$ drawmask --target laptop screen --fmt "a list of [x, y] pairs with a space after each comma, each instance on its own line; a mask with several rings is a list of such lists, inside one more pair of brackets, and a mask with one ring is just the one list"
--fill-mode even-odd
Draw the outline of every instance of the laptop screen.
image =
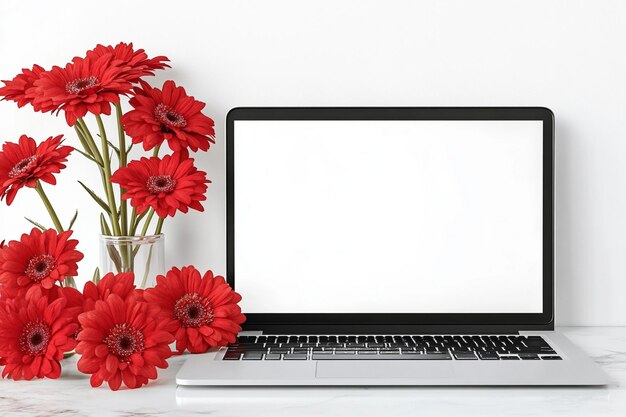
[[234, 120], [234, 238], [236, 290], [243, 295], [242, 308], [245, 313], [542, 313], [542, 240], [543, 122], [539, 120]]

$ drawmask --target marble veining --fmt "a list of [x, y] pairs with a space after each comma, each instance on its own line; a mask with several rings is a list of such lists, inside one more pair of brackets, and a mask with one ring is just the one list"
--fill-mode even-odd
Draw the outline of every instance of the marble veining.
[[185, 359], [185, 355], [171, 358], [169, 368], [161, 372], [158, 380], [141, 389], [112, 392], [104, 387], [92, 389], [89, 384], [89, 377], [76, 371], [74, 358], [65, 361], [61, 380], [12, 381], [0, 379], [0, 416], [187, 416], [202, 415], [235, 417], [240, 416], [264, 417], [293, 416], [299, 417], [310, 416], [394, 416], [398, 415], [483, 417], [496, 416], [558, 416], [577, 417], [626, 416], [626, 327], [578, 327], [561, 329], [567, 337], [583, 349], [600, 364], [613, 379], [614, 383], [607, 387], [585, 388], [564, 388], [452, 387], [354, 388], [350, 387], [282, 388], [223, 388], [203, 389], [177, 388], [174, 381], [175, 375]]

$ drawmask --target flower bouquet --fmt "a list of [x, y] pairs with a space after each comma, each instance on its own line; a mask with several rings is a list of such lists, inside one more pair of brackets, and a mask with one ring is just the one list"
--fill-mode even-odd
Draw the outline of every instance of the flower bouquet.
[[[209, 181], [205, 172], [197, 169], [188, 152], [207, 151], [214, 141], [214, 121], [200, 112], [206, 105], [187, 95], [186, 90], [168, 79], [161, 89], [152, 87], [143, 79], [168, 66], [168, 59], [162, 55], [152, 59], [141, 49], [134, 51], [132, 44], [119, 43], [116, 47], [99, 45], [82, 57], [76, 57], [64, 67], [54, 66], [49, 72], [37, 65], [23, 71], [0, 89], [0, 98], [16, 102], [19, 107], [29, 105], [37, 112], [63, 113], [68, 125], [73, 126], [80, 149], [64, 146], [62, 134], [38, 143], [24, 134], [17, 143], [5, 143], [0, 154], [0, 199], [10, 205], [23, 187], [35, 188], [42, 200], [57, 231], [62, 234], [64, 227], [45, 191], [43, 183], [55, 185], [55, 175], [64, 168], [68, 156], [74, 150], [92, 162], [101, 179], [102, 193], [97, 193], [79, 180], [80, 185], [101, 209], [100, 230], [103, 235], [119, 238], [105, 241], [114, 243], [106, 246], [109, 262], [101, 263], [106, 272], [137, 272], [137, 266], [143, 267], [143, 288], [149, 275], [156, 275], [150, 269], [151, 253], [144, 257], [148, 261], [139, 265], [135, 262], [140, 248], [129, 243], [133, 237], [160, 236], [164, 220], [180, 211], [185, 213], [190, 209], [201, 211]], [[102, 118], [113, 113], [118, 127], [114, 135], [108, 135]], [[134, 146], [139, 144], [150, 154], [128, 161]], [[130, 111], [123, 113], [121, 97], [129, 97]], [[172, 153], [160, 158], [160, 149], [165, 141]], [[40, 222], [28, 220], [38, 228], [45, 229]], [[78, 211], [67, 226], [72, 229]], [[65, 283], [72, 286], [72, 279], [69, 275]]]
[[[174, 268], [165, 274], [150, 268], [154, 249], [151, 245], [145, 257], [140, 256], [141, 247], [132, 243], [134, 239], [160, 238], [165, 218], [190, 209], [201, 211], [209, 181], [205, 172], [197, 169], [189, 152], [206, 151], [215, 141], [213, 120], [201, 113], [205, 105], [172, 81], [166, 81], [160, 89], [151, 86], [143, 79], [168, 66], [166, 56], [149, 58], [143, 49], [134, 50], [132, 44], [121, 43], [115, 46], [98, 46], [64, 66], [46, 70], [36, 64], [0, 86], [0, 98], [16, 102], [19, 108], [29, 104], [37, 112], [63, 113], [67, 124], [75, 129], [77, 148], [66, 145], [61, 134], [39, 142], [23, 134], [16, 143], [5, 142], [0, 153], [0, 200], [10, 206], [22, 189], [32, 188], [39, 195], [54, 227], [29, 219], [34, 228], [19, 239], [0, 243], [0, 364], [3, 376], [15, 379], [59, 378], [61, 370], [61, 360], [75, 352], [81, 354], [77, 369], [91, 376], [91, 386], [99, 386], [106, 381], [111, 389], [141, 387], [157, 377], [156, 368], [165, 368], [172, 353], [170, 346], [176, 340], [176, 351], [205, 352], [211, 347], [233, 342], [245, 319], [238, 305], [241, 297], [230, 288], [223, 278], [209, 271], [202, 276], [194, 267]], [[104, 248], [111, 267], [96, 271], [80, 293], [74, 280], [83, 254], [77, 250], [78, 241], [71, 237], [78, 210], [65, 227], [48, 196], [45, 184], [54, 185], [70, 154], [75, 151], [88, 159], [98, 173], [102, 184], [101, 194], [79, 181], [81, 187], [101, 209], [99, 224], [102, 235], [117, 243]], [[117, 129], [114, 135], [107, 135], [103, 115], [115, 117]], [[132, 147], [139, 144], [147, 155], [131, 160]], [[145, 289], [148, 277], [156, 276], [156, 286]], [[129, 98], [130, 111], [123, 112], [122, 98]], [[159, 156], [164, 141], [171, 152]], [[144, 268], [137, 274], [139, 258]], [[141, 275], [141, 285], [134, 280]]]

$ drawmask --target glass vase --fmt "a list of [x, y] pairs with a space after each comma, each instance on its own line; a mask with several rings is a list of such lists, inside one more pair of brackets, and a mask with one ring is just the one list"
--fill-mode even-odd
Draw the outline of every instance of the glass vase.
[[135, 284], [137, 288], [148, 288], [156, 285], [156, 276], [165, 274], [164, 251], [164, 242], [165, 238], [163, 234], [147, 236], [111, 236], [101, 235], [99, 246], [99, 263], [100, 277], [108, 273], [134, 272], [135, 278]]

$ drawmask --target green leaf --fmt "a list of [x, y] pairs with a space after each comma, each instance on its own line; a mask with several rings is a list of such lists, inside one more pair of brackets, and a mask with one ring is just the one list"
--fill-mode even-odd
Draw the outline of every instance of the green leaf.
[[133, 231], [136, 231], [142, 219], [148, 214], [149, 210], [147, 210], [143, 212], [143, 213], [136, 217], [135, 223], [134, 223], [133, 227]]
[[81, 186], [83, 187], [96, 203], [102, 207], [106, 212], [106, 213], [110, 215], [111, 211], [108, 205], [89, 188], [82, 182], [78, 181]]
[[101, 229], [101, 233], [106, 236], [111, 236], [111, 232], [109, 227], [104, 216], [105, 215], [101, 213], [100, 218]]
[[77, 219], [78, 215], [78, 210], [76, 210], [74, 215], [70, 222], [69, 227], [68, 225], [68, 230], [71, 230], [74, 224]]
[[92, 282], [97, 285], [100, 281], [101, 278], [100, 273], [99, 267], [96, 267], [92, 278]]
[[88, 154], [87, 153], [75, 148], [74, 150], [82, 155], [86, 158], [95, 163], [101, 167], [103, 167], [104, 166], [100, 163], [98, 161]]
[[46, 227], [37, 222], [26, 217], [24, 217], [28, 222], [32, 224], [36, 227], [42, 231], [46, 231], [47, 229]]
[[[122, 272], [122, 260], [120, 255], [118, 251], [115, 246], [107, 245], [107, 251], [110, 258], [114, 264], [118, 273]], [[102, 234], [106, 236], [111, 236], [111, 231], [109, 227], [103, 214], [101, 213], [100, 217], [101, 229]]]
[[115, 151], [119, 158], [120, 153], [120, 149], [114, 145], [111, 141], [107, 140], [107, 142], [111, 148]]

